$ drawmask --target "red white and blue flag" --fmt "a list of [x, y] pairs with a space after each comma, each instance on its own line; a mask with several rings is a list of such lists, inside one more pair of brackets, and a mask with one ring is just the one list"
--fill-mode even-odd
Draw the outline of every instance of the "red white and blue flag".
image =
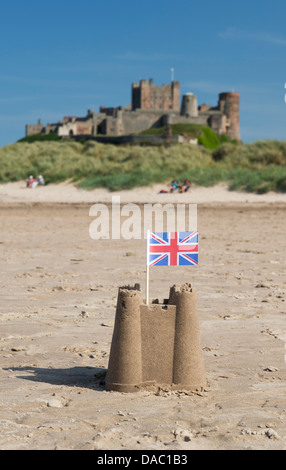
[[152, 266], [175, 266], [198, 265], [198, 231], [194, 232], [159, 232], [155, 233], [149, 232], [147, 242], [147, 265]]

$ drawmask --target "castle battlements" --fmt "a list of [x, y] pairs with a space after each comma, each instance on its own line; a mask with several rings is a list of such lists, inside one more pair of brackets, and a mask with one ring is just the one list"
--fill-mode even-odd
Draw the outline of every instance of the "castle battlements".
[[152, 127], [160, 127], [167, 125], [182, 123], [193, 123], [208, 126], [219, 134], [225, 134], [231, 138], [240, 141], [239, 124], [239, 103], [240, 97], [239, 93], [229, 92], [219, 93], [217, 106], [211, 106], [204, 104], [198, 107], [196, 94], [190, 93], [183, 95], [180, 106], [180, 82], [176, 81], [158, 86], [154, 86], [153, 79], [142, 80], [138, 83], [132, 83], [131, 92], [132, 103], [128, 106], [108, 107], [101, 106], [99, 112], [88, 110], [86, 117], [66, 116], [58, 123], [43, 125], [40, 119], [37, 124], [26, 124], [26, 136], [42, 133], [43, 134], [55, 133], [62, 137], [87, 136], [126, 136], [142, 132]]
[[189, 284], [171, 287], [169, 297], [161, 305], [157, 299], [152, 304], [148, 305], [143, 301], [140, 287], [137, 283], [135, 286], [120, 287], [118, 293], [117, 307], [106, 382], [106, 389], [123, 392], [133, 392], [152, 386], [166, 386], [172, 389], [202, 390], [206, 385], [206, 379], [201, 344], [197, 309], [196, 290]]

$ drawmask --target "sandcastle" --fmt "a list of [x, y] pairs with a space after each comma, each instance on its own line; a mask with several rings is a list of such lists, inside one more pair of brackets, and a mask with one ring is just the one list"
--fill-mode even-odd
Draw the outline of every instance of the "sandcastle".
[[154, 300], [149, 306], [143, 301], [139, 283], [134, 286], [119, 287], [115, 321], [106, 381], [107, 390], [123, 392], [135, 392], [154, 385], [165, 386], [174, 389], [201, 390], [206, 384], [197, 311], [196, 290], [189, 284], [171, 287], [169, 298], [160, 304], [158, 300]]

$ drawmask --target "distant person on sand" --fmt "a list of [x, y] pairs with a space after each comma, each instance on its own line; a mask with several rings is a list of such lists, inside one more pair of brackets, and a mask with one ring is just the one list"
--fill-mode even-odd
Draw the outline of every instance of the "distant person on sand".
[[39, 175], [36, 181], [32, 175], [30, 175], [26, 183], [27, 188], [34, 188], [38, 186], [39, 185], [45, 185], [45, 182], [43, 176], [41, 175]]
[[39, 175], [37, 181], [38, 185], [44, 185], [45, 183], [44, 179], [42, 175]]
[[181, 194], [183, 192], [187, 192], [191, 186], [191, 182], [187, 179], [186, 179], [180, 189]]
[[35, 181], [32, 175], [30, 175], [26, 183], [26, 187], [28, 188], [32, 188], [34, 186], [32, 186]]
[[171, 193], [175, 192], [178, 188], [178, 181], [176, 180], [171, 180], [173, 181], [169, 184], [167, 185], [171, 188], [170, 189], [169, 191], [165, 190], [162, 190], [158, 193]]
[[172, 193], [178, 189], [178, 182], [175, 180], [174, 180], [171, 182], [170, 193]]

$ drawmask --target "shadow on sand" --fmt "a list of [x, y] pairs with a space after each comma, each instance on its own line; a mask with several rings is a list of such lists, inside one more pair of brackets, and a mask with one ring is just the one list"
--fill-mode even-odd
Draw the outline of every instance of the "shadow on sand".
[[[73, 387], [79, 387], [88, 388], [100, 391], [105, 390], [105, 378], [107, 371], [107, 369], [95, 367], [76, 367], [64, 369], [45, 368], [29, 367], [10, 367], [9, 370], [23, 373], [23, 375], [18, 375], [18, 378], [38, 382], [48, 383], [54, 385], [63, 385]], [[31, 375], [25, 375], [30, 372], [31, 372]]]

